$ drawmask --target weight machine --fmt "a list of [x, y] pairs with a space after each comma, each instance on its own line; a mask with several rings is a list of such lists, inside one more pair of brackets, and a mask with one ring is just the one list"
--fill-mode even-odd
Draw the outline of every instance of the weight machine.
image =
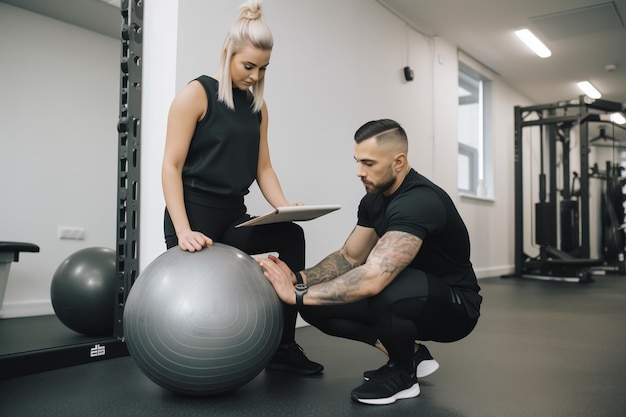
[[[512, 276], [587, 283], [592, 281], [593, 270], [602, 267], [626, 272], [624, 264], [624, 210], [622, 206], [620, 168], [607, 163], [606, 172], [601, 172], [596, 163], [590, 168], [589, 157], [594, 139], [589, 139], [589, 124], [595, 122], [610, 123], [610, 113], [623, 111], [622, 104], [604, 100], [594, 100], [582, 95], [576, 100], [552, 104], [523, 107], [517, 105], [514, 110], [515, 137], [515, 270]], [[602, 232], [601, 256], [591, 258], [590, 179], [599, 179], [605, 182], [602, 205], [603, 224], [607, 225]], [[534, 213], [525, 213], [530, 195], [533, 187], [524, 185], [533, 179], [523, 172], [529, 165], [523, 158], [525, 134], [531, 129], [539, 138], [540, 173], [536, 183], [538, 187], [538, 200], [534, 206]], [[538, 246], [538, 256], [530, 256], [525, 251], [525, 233], [524, 224], [530, 216], [534, 214], [534, 244]], [[579, 153], [570, 153], [573, 130], [578, 130]], [[579, 172], [571, 170], [571, 160], [579, 159]]]

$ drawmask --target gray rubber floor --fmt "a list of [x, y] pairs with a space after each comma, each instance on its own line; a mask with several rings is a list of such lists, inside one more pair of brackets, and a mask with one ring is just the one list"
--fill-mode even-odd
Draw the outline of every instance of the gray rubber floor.
[[386, 360], [376, 349], [353, 342], [327, 336], [312, 327], [298, 328], [297, 339], [311, 358], [323, 363], [326, 369], [323, 375], [316, 377], [301, 377], [265, 371], [247, 385], [227, 395], [205, 398], [186, 398], [168, 392], [148, 380], [137, 368], [129, 356], [0, 381], [0, 417], [41, 416], [54, 417], [95, 416], [256, 416], [406, 416], [511, 417], [524, 416], [613, 417], [626, 415], [626, 277], [607, 275], [588, 285], [537, 280], [492, 278], [480, 280], [485, 298], [482, 317], [475, 331], [464, 340], [451, 344], [429, 343], [429, 349], [442, 366], [436, 373], [420, 381], [421, 393], [419, 397], [386, 406], [366, 406], [350, 401], [350, 390], [361, 383], [363, 370], [376, 368]]

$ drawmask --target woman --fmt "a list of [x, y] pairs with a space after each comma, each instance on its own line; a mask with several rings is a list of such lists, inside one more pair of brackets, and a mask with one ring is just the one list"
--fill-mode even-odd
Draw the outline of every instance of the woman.
[[[166, 206], [164, 221], [165, 240], [168, 249], [177, 245], [184, 250], [195, 252], [216, 241], [236, 247], [250, 254], [276, 252], [293, 270], [304, 269], [305, 240], [302, 229], [294, 223], [283, 223], [237, 228], [235, 226], [251, 218], [244, 204], [244, 197], [255, 179], [265, 199], [274, 207], [289, 206], [270, 160], [267, 136], [268, 124], [268, 110], [263, 98], [264, 76], [269, 62], [273, 44], [272, 34], [262, 19], [261, 0], [251, 0], [239, 8], [239, 13], [226, 38], [221, 58], [220, 75], [215, 77], [202, 76], [190, 82], [175, 97], [170, 107], [162, 172], [162, 183]], [[268, 368], [306, 375], [318, 373], [323, 370], [323, 366], [308, 359], [295, 341], [296, 308], [285, 305], [284, 329], [280, 346]]]

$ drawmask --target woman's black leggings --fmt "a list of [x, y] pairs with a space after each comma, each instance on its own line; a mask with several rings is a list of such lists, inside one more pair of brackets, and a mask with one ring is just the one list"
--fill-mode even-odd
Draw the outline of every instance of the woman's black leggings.
[[464, 305], [463, 294], [449, 287], [441, 278], [434, 277], [419, 270], [406, 268], [381, 293], [373, 297], [350, 304], [331, 306], [306, 306], [300, 311], [304, 320], [330, 335], [351, 339], [373, 345], [378, 339], [388, 351], [390, 359], [401, 366], [414, 371], [413, 356], [415, 341], [427, 341], [450, 342], [462, 339], [472, 331], [477, 322], [477, 317], [469, 317]]
[[[298, 271], [305, 268], [305, 242], [304, 233], [301, 227], [294, 223], [278, 223], [236, 228], [235, 226], [251, 218], [246, 212], [246, 207], [242, 206], [236, 209], [213, 208], [185, 201], [187, 214], [192, 230], [201, 232], [215, 241], [235, 247], [251, 255], [270, 252], [277, 252], [280, 258], [293, 270]], [[295, 338], [295, 325], [297, 317], [297, 307], [284, 304], [284, 328], [281, 343], [285, 344], [292, 343]], [[166, 245], [168, 249], [177, 245], [178, 241], [169, 213], [166, 208], [164, 219], [164, 229]]]

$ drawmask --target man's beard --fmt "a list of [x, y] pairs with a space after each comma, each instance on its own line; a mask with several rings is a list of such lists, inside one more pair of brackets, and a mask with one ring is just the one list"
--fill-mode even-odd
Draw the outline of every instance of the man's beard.
[[[383, 182], [382, 182], [378, 184], [373, 184], [370, 182], [366, 183], [370, 186], [370, 188], [366, 187], [366, 192], [369, 194], [379, 194], [384, 192], [391, 188], [392, 186], [395, 182], [395, 179], [392, 174], [390, 177]], [[366, 184], [365, 180], [364, 182], [363, 180], [364, 185]]]

